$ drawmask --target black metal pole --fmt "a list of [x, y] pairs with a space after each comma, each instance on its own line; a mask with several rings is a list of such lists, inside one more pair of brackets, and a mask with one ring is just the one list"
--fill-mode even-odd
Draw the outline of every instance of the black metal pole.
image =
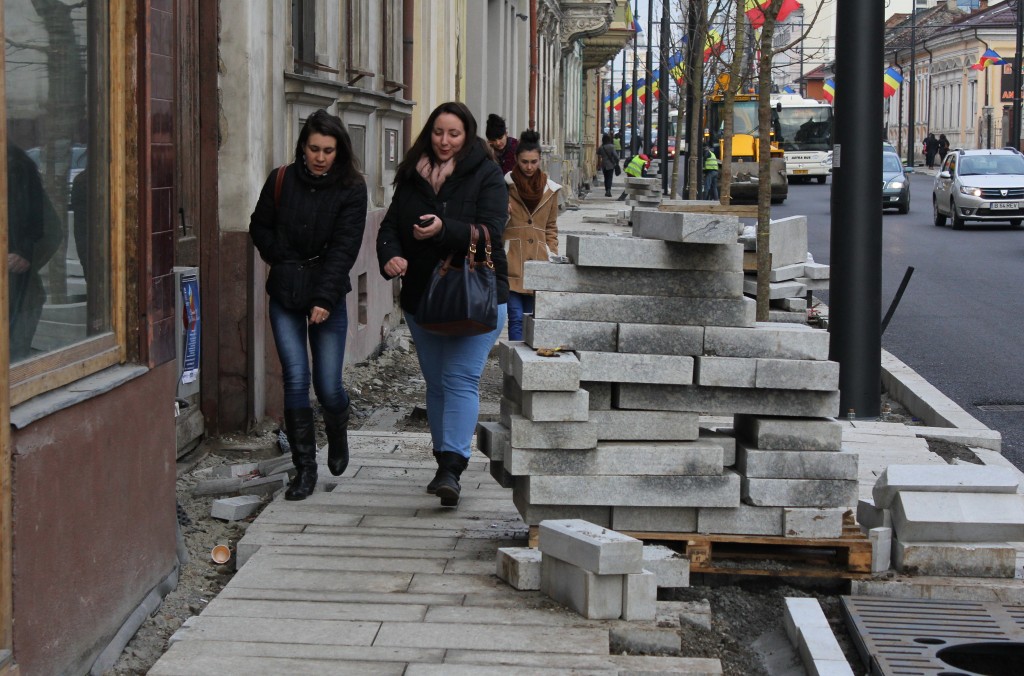
[[609, 97], [608, 126], [609, 134], [614, 140], [614, 100], [615, 96], [614, 89], [614, 58], [612, 58], [611, 65], [609, 83]]
[[1013, 129], [1012, 145], [1020, 150], [1022, 130], [1021, 116], [1022, 112], [1022, 100], [1021, 96], [1022, 82], [1021, 68], [1024, 57], [1024, 16], [1021, 11], [1021, 0], [1017, 0], [1015, 9], [1016, 17], [1016, 40], [1015, 55], [1012, 61], [1014, 69], [1013, 119], [1012, 129]]
[[669, 195], [668, 185], [669, 181], [668, 161], [669, 89], [669, 82], [668, 51], [670, 43], [669, 20], [670, 15], [669, 0], [663, 0], [662, 13], [660, 27], [660, 58], [658, 118], [658, 125], [659, 129], [658, 140], [659, 169], [661, 173], [663, 195]]
[[[637, 121], [638, 98], [636, 85], [638, 78], [638, 35], [634, 30], [633, 41], [633, 57], [632, 80], [632, 98], [630, 111], [630, 115], [632, 126], [631, 133], [630, 154], [636, 156], [639, 142], [639, 128]], [[634, 18], [634, 22], [636, 22], [638, 0], [634, 0], [634, 7], [633, 12]]]
[[652, 153], [651, 148], [654, 97], [652, 91], [653, 81], [652, 77], [653, 69], [653, 0], [648, 0], [648, 24], [645, 81], [644, 134], [644, 152], [650, 157]]
[[907, 145], [907, 166], [913, 169], [915, 160], [914, 155], [915, 149], [916, 89], [916, 2], [911, 12], [910, 68], [910, 78], [908, 96], [908, 122]]
[[626, 120], [626, 113], [628, 109], [625, 102], [626, 92], [626, 66], [625, 62], [626, 56], [626, 48], [622, 50], [621, 96], [620, 125], [620, 140], [621, 156], [625, 156], [627, 149], [625, 142], [625, 135], [627, 123]]
[[837, 25], [844, 27], [837, 35], [836, 66], [837, 91], [835, 113], [836, 146], [831, 211], [830, 358], [840, 364], [838, 413], [864, 418], [876, 418], [880, 409], [882, 208], [877, 195], [882, 176], [878, 144], [864, 141], [879, 136], [882, 125], [882, 92], [877, 75], [883, 71], [883, 43], [884, 3], [859, 0], [837, 0]]
[[882, 321], [880, 331], [883, 335], [891, 319], [899, 303], [903, 296], [911, 278], [915, 268], [913, 266], [909, 266], [906, 271], [902, 281], [895, 296], [892, 301]]
[[[683, 171], [678, 172], [682, 178], [682, 190], [683, 200], [692, 198], [688, 192], [690, 184], [691, 157], [703, 158], [702, 138], [691, 139], [691, 121], [699, 114], [696, 102], [702, 93], [701, 68], [702, 45], [696, 45], [697, 24], [702, 21], [699, 0], [690, 0], [688, 5], [687, 32], [687, 46], [685, 52], [686, 74], [685, 99], [685, 135], [677, 129], [677, 143], [676, 162], [682, 162]], [[699, 200], [702, 181], [702, 170], [703, 164], [699, 159], [696, 166], [698, 193], [694, 198]], [[682, 146], [678, 141], [679, 137], [684, 137], [687, 152], [684, 158], [679, 151]], [[683, 121], [678, 119], [677, 124], [682, 125]]]

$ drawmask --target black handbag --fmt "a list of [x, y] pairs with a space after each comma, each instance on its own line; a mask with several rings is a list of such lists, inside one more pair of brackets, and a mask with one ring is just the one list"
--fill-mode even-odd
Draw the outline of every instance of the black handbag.
[[290, 311], [307, 312], [311, 309], [312, 295], [317, 283], [321, 261], [321, 257], [317, 256], [303, 261], [282, 261], [272, 264], [266, 283], [266, 289], [271, 298]]
[[[452, 265], [454, 254], [450, 254], [436, 265], [421, 299], [415, 318], [416, 323], [430, 333], [449, 336], [471, 336], [484, 334], [496, 329], [498, 320], [497, 301], [497, 288], [489, 230], [485, 227], [471, 224], [471, 239], [469, 248], [461, 266]], [[484, 237], [484, 261], [476, 261], [480, 230]]]
[[621, 167], [616, 161], [616, 163], [614, 167], [614, 172], [616, 176], [621, 175], [622, 171]]

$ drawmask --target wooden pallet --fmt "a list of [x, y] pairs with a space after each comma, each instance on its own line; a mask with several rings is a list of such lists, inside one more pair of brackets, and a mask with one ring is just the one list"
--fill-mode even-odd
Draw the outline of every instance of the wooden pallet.
[[[727, 574], [784, 577], [808, 577], [842, 579], [862, 579], [871, 577], [871, 543], [856, 524], [847, 521], [839, 538], [802, 538], [777, 536], [619, 531], [648, 543], [659, 542], [678, 550], [690, 560], [690, 573]], [[537, 526], [530, 526], [529, 543], [532, 548], [537, 546]]]
[[756, 218], [758, 205], [736, 204], [723, 205], [710, 203], [703, 201], [696, 203], [692, 201], [678, 200], [668, 200], [662, 202], [659, 207], [659, 211], [682, 213], [700, 213], [731, 214], [743, 218]]

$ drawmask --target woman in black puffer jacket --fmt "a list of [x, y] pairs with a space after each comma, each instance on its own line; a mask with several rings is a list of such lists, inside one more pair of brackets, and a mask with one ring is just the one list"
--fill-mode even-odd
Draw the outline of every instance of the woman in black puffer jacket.
[[[382, 275], [386, 278], [402, 277], [400, 302], [415, 345], [427, 388], [427, 413], [438, 472], [426, 489], [439, 496], [444, 507], [458, 505], [461, 473], [466, 468], [479, 412], [479, 381], [490, 350], [504, 327], [508, 294], [507, 265], [501, 237], [508, 215], [508, 194], [503, 175], [483, 139], [478, 137], [476, 120], [465, 104], [450, 101], [435, 109], [396, 171], [395, 193], [377, 236], [377, 253]], [[464, 337], [443, 336], [427, 332], [416, 323], [415, 315], [436, 264], [453, 252], [457, 259], [465, 255], [470, 243], [470, 223], [486, 228], [490, 236], [497, 284], [498, 328], [486, 334]]]
[[359, 253], [366, 221], [367, 197], [365, 183], [356, 165], [349, 136], [339, 118], [319, 109], [308, 118], [300, 133], [293, 163], [270, 173], [250, 220], [250, 235], [262, 258], [272, 267], [265, 287], [270, 297], [270, 319], [283, 374], [286, 428], [297, 474], [285, 494], [287, 500], [302, 500], [313, 491], [317, 478], [314, 418], [308, 394], [311, 376], [306, 341], [312, 353], [312, 384], [323, 411], [328, 443], [328, 466], [332, 474], [341, 476], [348, 464], [347, 425], [350, 411], [349, 398], [342, 381], [347, 325], [346, 295], [351, 289], [349, 274]]

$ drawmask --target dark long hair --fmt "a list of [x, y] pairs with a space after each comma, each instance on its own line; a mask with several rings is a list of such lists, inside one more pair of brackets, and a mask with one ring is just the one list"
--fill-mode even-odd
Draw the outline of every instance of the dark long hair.
[[454, 101], [441, 104], [432, 111], [420, 132], [396, 170], [395, 185], [417, 176], [416, 166], [422, 156], [426, 155], [432, 164], [436, 164], [437, 160], [433, 150], [432, 135], [434, 124], [439, 116], [446, 113], [454, 115], [463, 122], [465, 134], [465, 142], [462, 148], [454, 158], [457, 163], [471, 152], [474, 144], [480, 146], [488, 157], [493, 157], [489, 147], [478, 135], [477, 121], [470, 110], [463, 102]]
[[316, 133], [333, 137], [336, 141], [336, 156], [330, 171], [338, 173], [341, 182], [346, 185], [352, 185], [363, 182], [363, 178], [359, 170], [358, 163], [354, 155], [350, 137], [340, 118], [321, 109], [316, 111], [308, 117], [300, 132], [296, 146], [295, 159], [300, 165], [304, 163], [304, 149], [311, 134]]

